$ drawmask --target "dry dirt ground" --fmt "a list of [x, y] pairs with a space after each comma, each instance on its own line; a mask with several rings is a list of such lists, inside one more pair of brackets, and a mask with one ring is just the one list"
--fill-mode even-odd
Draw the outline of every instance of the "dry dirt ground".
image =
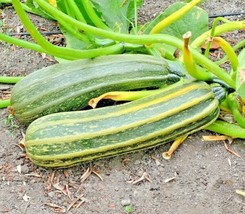
[[[147, 214], [171, 214], [175, 213], [190, 214], [234, 214], [245, 213], [245, 199], [234, 191], [238, 189], [245, 191], [245, 166], [244, 162], [245, 154], [245, 140], [235, 140], [229, 147], [238, 153], [242, 158], [234, 156], [225, 149], [223, 141], [213, 142], [203, 142], [201, 137], [212, 133], [202, 131], [189, 137], [176, 153], [170, 161], [162, 160], [161, 153], [169, 148], [169, 144], [158, 147], [150, 150], [94, 162], [90, 164], [85, 164], [67, 169], [53, 170], [48, 170], [34, 166], [29, 160], [25, 158], [25, 153], [18, 145], [21, 138], [21, 134], [25, 129], [7, 118], [9, 113], [5, 110], [0, 110], [0, 213], [18, 214], [23, 213], [31, 214], [36, 213], [48, 214], [56, 212], [95, 214], [101, 213], [114, 214], [128, 213]], [[0, 63], [0, 75], [24, 75], [37, 69], [54, 63], [39, 54], [28, 50], [20, 49], [4, 43], [0, 43], [1, 58]], [[209, 1], [202, 5], [210, 14], [217, 14], [239, 12], [244, 12], [245, 4], [243, 0], [216, 0]], [[139, 14], [142, 20], [148, 20], [156, 15], [174, 1], [147, 0]], [[9, 8], [4, 8], [4, 18], [9, 30], [15, 31], [21, 24]], [[49, 25], [49, 29], [55, 30], [55, 26], [37, 17], [31, 16], [39, 28]], [[89, 167], [92, 171], [90, 176], [85, 181], [83, 176]], [[244, 38], [244, 32], [233, 32], [236, 38]], [[1, 93], [10, 86], [0, 84]], [[244, 20], [244, 16], [227, 17], [229, 18]], [[145, 175], [143, 181], [136, 181]]]

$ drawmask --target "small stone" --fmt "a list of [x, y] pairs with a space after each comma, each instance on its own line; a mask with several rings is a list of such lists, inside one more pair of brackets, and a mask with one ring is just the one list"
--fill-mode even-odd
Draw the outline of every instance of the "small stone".
[[28, 166], [24, 165], [23, 166], [22, 164], [21, 169], [22, 174], [26, 174], [30, 172], [28, 171], [30, 171]]
[[136, 160], [134, 163], [136, 165], [138, 165], [142, 162], [140, 160]]
[[131, 204], [131, 200], [129, 198], [127, 199], [122, 199], [121, 202], [122, 207], [123, 206], [127, 206]]
[[51, 191], [52, 192], [48, 192], [48, 196], [52, 198], [53, 197], [55, 196], [55, 192]]
[[156, 191], [160, 190], [160, 186], [154, 185], [153, 184], [150, 188], [150, 191]]

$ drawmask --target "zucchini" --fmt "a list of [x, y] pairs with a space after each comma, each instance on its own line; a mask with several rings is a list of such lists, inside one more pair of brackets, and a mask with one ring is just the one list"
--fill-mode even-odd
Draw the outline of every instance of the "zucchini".
[[12, 91], [10, 112], [21, 122], [26, 124], [41, 116], [57, 112], [68, 111], [82, 109], [87, 106], [89, 100], [92, 98], [109, 91], [120, 90], [129, 90], [155, 87], [157, 88], [165, 84], [171, 84], [179, 80], [181, 74], [179, 67], [174, 71], [175, 64], [173, 63], [169, 66], [170, 62], [162, 59], [147, 55], [137, 54], [127, 54], [123, 55], [119, 55], [105, 56], [92, 59], [79, 60], [66, 63], [53, 65], [33, 72], [15, 85]]
[[40, 118], [31, 123], [27, 130], [25, 138], [25, 147], [27, 155], [36, 165], [47, 167], [65, 167], [106, 157], [114, 156], [130, 152], [152, 147], [172, 141], [180, 136], [192, 133], [205, 127], [215, 121], [219, 114], [218, 101], [208, 84], [201, 82], [181, 81], [165, 88], [159, 92], [137, 100], [119, 105], [110, 106], [96, 109], [68, 112], [55, 113]]

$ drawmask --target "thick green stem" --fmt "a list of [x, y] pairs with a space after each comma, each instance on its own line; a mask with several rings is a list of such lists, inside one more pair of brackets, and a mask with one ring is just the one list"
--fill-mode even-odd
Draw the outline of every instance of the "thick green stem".
[[78, 39], [84, 42], [89, 44], [90, 42], [90, 41], [86, 36], [81, 33], [76, 29], [75, 29], [69, 25], [65, 22], [61, 20], [59, 22], [60, 25], [64, 27], [64, 28]]
[[14, 84], [21, 80], [22, 78], [23, 80], [23, 77], [19, 77], [7, 76], [0, 76], [0, 83]]
[[81, 0], [82, 3], [85, 10], [89, 17], [96, 27], [107, 30], [111, 30], [110, 29], [98, 16], [94, 9], [92, 4], [90, 0]]
[[[62, 3], [64, 3], [66, 9], [66, 13], [70, 16], [75, 18], [80, 21], [84, 23], [86, 23], [85, 19], [84, 18], [79, 9], [74, 1], [74, 0], [66, 0]], [[87, 37], [87, 36], [81, 33], [75, 28], [73, 26], [69, 25], [65, 22], [61, 20], [59, 22], [60, 26], [61, 25], [69, 32], [75, 36], [75, 37], [84, 42], [89, 44], [90, 42], [90, 41]]]
[[11, 4], [12, 2], [12, 0], [0, 0], [0, 3], [5, 4]]
[[[183, 51], [183, 41], [173, 36], [164, 34], [144, 35], [134, 35], [118, 33], [97, 28], [77, 21], [58, 10], [54, 8], [49, 6], [45, 1], [41, 0], [35, 0], [38, 5], [57, 19], [62, 19], [68, 23], [72, 25], [77, 26], [77, 28], [99, 36], [117, 41], [138, 44], [143, 44], [164, 43], [170, 45], [179, 49]], [[204, 56], [196, 50], [192, 48], [190, 48], [194, 58], [200, 65], [206, 68], [216, 76], [228, 84], [230, 87], [235, 89], [235, 84], [234, 82], [226, 71]]]
[[232, 93], [228, 95], [227, 100], [229, 107], [229, 108], [231, 111], [233, 115], [235, 120], [238, 124], [239, 125], [244, 128], [245, 128], [245, 118], [242, 114], [242, 103], [239, 101], [237, 95], [236, 97], [236, 93]]
[[[94, 49], [88, 50], [84, 50], [80, 51], [80, 53], [79, 58], [70, 57], [63, 54], [58, 54], [54, 55], [54, 56], [65, 59], [70, 60], [80, 59], [85, 58], [93, 58], [97, 56], [104, 55], [115, 54], [123, 52], [124, 48], [124, 44], [116, 44], [107, 47]], [[19, 39], [0, 33], [0, 40], [4, 41], [8, 43], [16, 45], [20, 47], [26, 48], [32, 50], [42, 53], [44, 53], [52, 55], [52, 54], [38, 45], [24, 40]], [[65, 53], [66, 49], [65, 47], [63, 52]], [[74, 49], [69, 49], [72, 50], [77, 51]]]
[[191, 52], [189, 49], [189, 40], [191, 36], [191, 32], [189, 31], [183, 35], [184, 42], [183, 51], [183, 56], [184, 64], [189, 74], [193, 77], [198, 80], [202, 80], [204, 81], [211, 80], [212, 76], [211, 73], [198, 69], [198, 68], [195, 63], [193, 59], [193, 57]]
[[0, 100], [0, 109], [5, 108], [9, 106], [10, 106], [10, 99], [6, 100]]
[[18, 46], [21, 47], [29, 49], [42, 53], [48, 53], [47, 51], [40, 46], [36, 44], [20, 39], [6, 35], [7, 34], [0, 33], [0, 40], [4, 41], [8, 43], [10, 43]]
[[[69, 0], [68, 3], [68, 8], [70, 8], [73, 12], [73, 13], [78, 21], [82, 22], [83, 23], [87, 24], [87, 23], [83, 15], [77, 5], [75, 1], [73, 0]], [[88, 40], [90, 41], [94, 41], [94, 36], [88, 33], [87, 32]], [[68, 25], [64, 25], [65, 24], [65, 21], [63, 25], [63, 26], [65, 26], [67, 28]], [[76, 37], [78, 37], [75, 34], [73, 35]], [[58, 22], [61, 23], [61, 20]], [[84, 39], [83, 41], [85, 41]], [[79, 35], [79, 32], [78, 33]]]
[[[227, 22], [229, 21], [223, 18], [224, 17], [220, 17], [216, 18], [213, 22], [211, 30], [210, 35], [211, 38], [215, 36], [215, 30], [219, 21], [222, 21]], [[210, 38], [210, 42], [209, 40], [205, 51], [205, 56], [208, 57], [209, 55], [210, 48], [211, 46], [212, 41]]]
[[221, 47], [228, 57], [228, 58], [230, 61], [234, 74], [235, 75], [236, 73], [239, 62], [238, 63], [238, 58], [235, 52], [229, 43], [222, 38], [220, 37], [215, 37], [214, 36], [213, 41], [216, 43]]
[[196, 5], [202, 1], [203, 0], [194, 0], [187, 4], [183, 7], [169, 16], [167, 17], [156, 25], [156, 26], [153, 27], [150, 33], [150, 34], [154, 34], [159, 33], [165, 28], [169, 26], [171, 24], [178, 20], [182, 17], [188, 12]]
[[211, 131], [224, 135], [229, 136], [233, 138], [238, 138], [245, 139], [245, 129], [237, 125], [233, 124], [220, 120], [217, 120], [210, 125], [205, 128], [207, 130]]
[[73, 13], [71, 12], [71, 8], [69, 4], [69, 0], [63, 0], [63, 1], [66, 11], [65, 11], [67, 15], [71, 16], [71, 17], [75, 18]]
[[[244, 39], [240, 41], [234, 46], [233, 45], [233, 50], [234, 52], [241, 48], [245, 47], [245, 39]], [[216, 61], [216, 64], [220, 65], [227, 61], [228, 59], [227, 55], [223, 57], [223, 58], [218, 61]]]
[[[222, 24], [222, 25], [216, 27], [215, 30], [214, 36], [220, 35], [220, 34], [236, 30], [244, 30], [245, 28], [245, 21], [233, 21], [231, 22]], [[191, 47], [196, 48], [198, 48], [202, 46], [209, 37], [210, 39], [210, 35], [212, 31], [213, 30], [209, 30], [201, 35], [192, 42]]]
[[193, 50], [191, 50], [191, 51], [196, 62], [197, 63], [204, 67], [210, 72], [214, 74], [216, 76], [221, 80], [222, 80], [231, 87], [231, 88], [236, 89], [236, 84], [234, 80], [231, 77], [227, 71], [221, 68], [213, 62], [198, 52]]
[[69, 6], [75, 15], [76, 19], [81, 22], [86, 23], [86, 21], [78, 7], [74, 0], [69, 0]]

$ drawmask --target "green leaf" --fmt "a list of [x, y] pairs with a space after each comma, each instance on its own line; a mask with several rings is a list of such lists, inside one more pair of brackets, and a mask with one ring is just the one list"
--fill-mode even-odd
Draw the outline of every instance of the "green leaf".
[[244, 100], [245, 100], [245, 48], [243, 48], [243, 49], [240, 53], [238, 57], [239, 64], [237, 72], [236, 81], [236, 90], [240, 97]]
[[[172, 24], [168, 27], [164, 29], [161, 33], [166, 34], [172, 35], [182, 39], [183, 34], [184, 34], [188, 31], [192, 32], [191, 42], [192, 41], [200, 35], [208, 30], [208, 13], [199, 7], [195, 6], [194, 8], [179, 20]], [[162, 13], [149, 23], [145, 29], [144, 28], [144, 33], [149, 33], [154, 26], [165, 18], [179, 9], [185, 5], [187, 4], [185, 3], [178, 2], [176, 3], [175, 3], [169, 7]]]
[[44, 18], [51, 19], [53, 19], [52, 16], [51, 16], [40, 8], [35, 2], [36, 1], [31, 0], [27, 0], [26, 2], [22, 4], [23, 9], [25, 9], [25, 11], [38, 15]]
[[88, 44], [82, 41], [77, 38], [72, 34], [65, 29], [61, 26], [60, 25], [60, 30], [61, 30], [65, 38], [66, 43], [66, 47], [70, 48], [79, 49], [86, 49]]
[[[131, 20], [134, 16], [134, 0], [114, 0], [113, 3], [109, 0], [91, 0], [97, 12], [101, 14], [101, 17], [112, 30], [116, 32], [128, 33], [129, 31], [129, 25]], [[142, 0], [136, 0], [137, 2], [137, 7], [141, 6], [142, 4]]]

